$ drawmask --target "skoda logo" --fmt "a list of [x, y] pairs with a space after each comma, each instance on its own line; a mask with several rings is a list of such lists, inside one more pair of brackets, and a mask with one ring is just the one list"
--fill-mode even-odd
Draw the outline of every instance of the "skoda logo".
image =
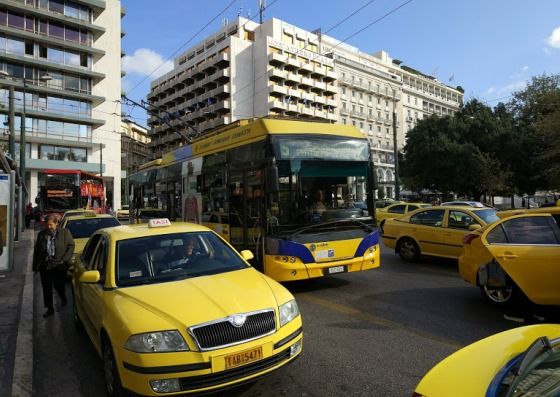
[[310, 247], [310, 249], [312, 252], [315, 251], [316, 247], [315, 244], [311, 244]]
[[236, 327], [240, 327], [243, 326], [246, 320], [246, 315], [241, 314], [237, 314], [232, 316], [228, 319], [231, 324]]

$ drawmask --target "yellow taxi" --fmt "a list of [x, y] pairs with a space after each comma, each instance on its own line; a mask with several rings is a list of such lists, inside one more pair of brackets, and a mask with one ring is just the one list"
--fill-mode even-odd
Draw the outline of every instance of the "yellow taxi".
[[422, 255], [427, 255], [451, 258], [459, 258], [463, 247], [463, 237], [471, 231], [497, 220], [496, 210], [489, 208], [481, 208], [458, 206], [434, 206], [413, 211], [399, 218], [387, 219], [384, 224], [382, 240], [385, 245], [395, 250], [404, 261], [415, 261]]
[[467, 397], [482, 396], [489, 397], [526, 396], [552, 397], [560, 395], [560, 324], [543, 324], [515, 328], [485, 338], [463, 348], [449, 356], [436, 365], [424, 376], [415, 389], [412, 397]]
[[81, 253], [90, 236], [99, 229], [108, 227], [112, 227], [121, 225], [119, 221], [112, 216], [107, 214], [97, 214], [94, 212], [86, 212], [81, 215], [75, 215], [65, 216], [65, 219], [61, 222], [61, 227], [69, 230], [74, 240], [75, 244], [74, 252], [76, 255]]
[[78, 216], [88, 214], [95, 214], [95, 211], [86, 209], [73, 209], [75, 210], [71, 210], [65, 211], [61, 219], [60, 220], [60, 224], [63, 224], [66, 219], [71, 216]]
[[523, 294], [536, 304], [547, 305], [560, 305], [560, 244], [560, 214], [555, 216], [545, 213], [534, 213], [532, 210], [530, 214], [514, 215], [464, 236], [464, 249], [459, 259], [459, 271], [463, 279], [473, 285], [480, 287], [483, 294], [491, 303], [498, 305], [506, 305], [510, 303], [515, 294]]
[[397, 202], [386, 207], [378, 209], [376, 209], [376, 219], [382, 231], [386, 219], [398, 218], [404, 214], [418, 209], [423, 208], [431, 207], [431, 204], [427, 203], [413, 203]]
[[523, 208], [509, 210], [501, 211], [496, 214], [503, 219], [514, 215], [525, 214], [543, 213], [547, 213], [555, 215], [560, 215], [560, 206], [554, 206], [552, 207], [547, 207], [533, 208], [529, 209]]
[[74, 314], [76, 325], [83, 326], [104, 363], [106, 385], [109, 395], [119, 395], [126, 391], [148, 396], [209, 392], [256, 379], [293, 361], [302, 351], [302, 320], [295, 298], [286, 288], [251, 267], [248, 262], [253, 256], [250, 251], [238, 252], [214, 232], [201, 225], [179, 222], [171, 224], [168, 219], [151, 219], [148, 224], [101, 229], [88, 240], [73, 277]]

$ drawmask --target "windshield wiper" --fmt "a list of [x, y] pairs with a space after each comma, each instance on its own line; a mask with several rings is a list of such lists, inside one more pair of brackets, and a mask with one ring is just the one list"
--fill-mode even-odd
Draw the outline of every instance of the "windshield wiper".
[[512, 380], [508, 389], [506, 397], [510, 397], [513, 396], [519, 381], [520, 377], [525, 374], [525, 373], [539, 356], [551, 350], [552, 346], [548, 337], [543, 336], [536, 339], [529, 347], [524, 354], [523, 358], [518, 365]]
[[373, 231], [374, 229], [370, 226], [365, 223], [358, 220], [350, 218], [345, 218], [347, 219], [343, 219], [318, 223], [302, 227], [296, 230], [292, 233], [283, 238], [289, 240], [302, 233], [312, 229], [340, 223], [351, 222], [358, 224], [359, 226], [364, 227], [368, 230]]

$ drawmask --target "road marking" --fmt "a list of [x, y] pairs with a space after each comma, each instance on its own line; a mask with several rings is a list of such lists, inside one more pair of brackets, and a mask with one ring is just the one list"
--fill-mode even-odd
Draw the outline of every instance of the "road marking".
[[31, 235], [30, 242], [30, 248], [27, 252], [27, 255], [24, 254], [26, 267], [24, 288], [23, 292], [17, 338], [11, 392], [11, 397], [31, 397], [33, 394], [33, 301], [34, 275], [32, 271], [32, 266], [31, 257], [33, 249], [32, 248], [35, 234], [33, 230], [30, 230]]
[[397, 322], [377, 316], [361, 311], [349, 306], [333, 302], [329, 300], [317, 297], [307, 293], [297, 294], [297, 299], [305, 300], [309, 302], [349, 316], [356, 319], [378, 325], [384, 326], [389, 328], [401, 330], [451, 347], [457, 349], [464, 347], [464, 345], [460, 344], [456, 341], [427, 332], [420, 331]]

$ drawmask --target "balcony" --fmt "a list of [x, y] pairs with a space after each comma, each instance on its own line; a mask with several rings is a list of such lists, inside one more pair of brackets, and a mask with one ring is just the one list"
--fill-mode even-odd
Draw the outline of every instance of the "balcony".
[[325, 91], [326, 87], [326, 83], [318, 81], [315, 81], [314, 83], [314, 87], [311, 88], [312, 91], [322, 92]]
[[300, 62], [297, 60], [292, 58], [288, 58], [285, 67], [288, 70], [296, 70], [300, 68]]
[[271, 84], [273, 85], [269, 85], [269, 93], [272, 95], [286, 95], [288, 91], [286, 87], [277, 85], [275, 84]]
[[337, 113], [329, 113], [331, 112], [327, 113], [327, 119], [331, 121], [337, 121], [338, 119], [337, 115], [335, 114]]
[[314, 66], [312, 74], [312, 77], [318, 78], [322, 78], [326, 76], [326, 70], [324, 66]]
[[312, 87], [314, 83], [313, 79], [306, 77], [302, 77], [301, 79], [300, 86], [305, 87]]
[[314, 100], [314, 102], [318, 103], [322, 105], [325, 105], [326, 103], [326, 98], [323, 96], [319, 95], [315, 95]]
[[324, 90], [326, 95], [333, 95], [337, 93], [337, 90], [335, 86], [331, 84], [326, 84], [325, 90]]
[[217, 66], [221, 67], [219, 68], [226, 68], [224, 67], [229, 66], [230, 61], [229, 60], [229, 54], [224, 52], [218, 55], [217, 56], [214, 60], [214, 64]]
[[336, 108], [337, 106], [337, 101], [333, 99], [327, 99], [326, 101], [326, 105], [331, 107]]
[[269, 109], [273, 110], [277, 110], [277, 111], [286, 109], [286, 104], [280, 100], [272, 100], [274, 101], [269, 101]]
[[309, 63], [301, 63], [300, 68], [300, 70], [305, 71], [309, 73], [313, 72], [313, 65]]
[[273, 68], [269, 70], [268, 75], [269, 79], [273, 81], [281, 81], [285, 80], [288, 74], [288, 72], [277, 68]]
[[293, 85], [301, 83], [302, 79], [302, 77], [301, 76], [294, 73], [287, 73], [286, 80], [286, 84], [291, 85]]
[[214, 96], [218, 98], [225, 98], [230, 96], [230, 89], [229, 85], [225, 84], [227, 85], [223, 85], [216, 88], [212, 91], [212, 96]]
[[329, 82], [334, 81], [337, 79], [337, 74], [333, 71], [327, 70], [325, 74], [324, 80]]
[[287, 62], [287, 57], [288, 56], [277, 53], [272, 53], [268, 55], [268, 59], [269, 63], [270, 64], [274, 66], [281, 66], [286, 64]]
[[306, 107], [302, 107], [300, 110], [301, 114], [312, 117], [314, 116], [315, 109]]

